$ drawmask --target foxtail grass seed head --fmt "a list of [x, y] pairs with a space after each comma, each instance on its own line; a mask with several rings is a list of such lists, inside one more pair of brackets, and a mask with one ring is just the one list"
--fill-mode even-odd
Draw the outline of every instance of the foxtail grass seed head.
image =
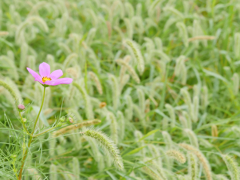
[[171, 121], [171, 127], [175, 127], [176, 119], [175, 115], [175, 111], [173, 107], [169, 104], [165, 104], [165, 106], [167, 110], [169, 115], [170, 115]]
[[198, 139], [196, 135], [193, 131], [189, 129], [186, 129], [184, 130], [190, 141], [191, 145], [197, 148], [199, 148]]
[[161, 129], [165, 131], [167, 131], [167, 130], [169, 127], [169, 123], [168, 118], [165, 117], [163, 118], [161, 123], [162, 127]]
[[192, 114], [193, 112], [193, 117], [192, 117], [194, 122], [197, 122], [198, 121], [199, 107], [199, 97], [198, 96], [194, 96], [193, 101], [193, 110]]
[[221, 180], [229, 180], [226, 176], [222, 175], [216, 175], [216, 179]]
[[199, 171], [199, 167], [197, 158], [193, 153], [189, 152], [188, 155], [188, 173], [191, 179], [193, 180], [197, 180], [199, 179], [198, 177]]
[[15, 59], [13, 53], [10, 51], [8, 51], [8, 55], [6, 56], [4, 55], [0, 56], [0, 63], [2, 60], [2, 64], [4, 62], [5, 65], [9, 66], [9, 70], [7, 71], [10, 73], [8, 73], [10, 77], [17, 81], [19, 79], [19, 75], [17, 69], [17, 68], [14, 62], [15, 62]]
[[137, 16], [141, 16], [142, 12], [142, 4], [140, 3], [138, 3], [136, 9], [136, 14]]
[[190, 114], [191, 119], [193, 119], [193, 115], [194, 117], [195, 118], [194, 114], [193, 114], [194, 112], [192, 111], [194, 111], [190, 95], [188, 91], [184, 88], [182, 88], [181, 91], [181, 93], [183, 97], [183, 99], [187, 106], [189, 114]]
[[16, 94], [12, 88], [13, 87], [8, 86], [10, 85], [5, 82], [1, 80], [0, 81], [0, 86], [2, 86], [10, 93], [13, 98], [15, 102], [16, 103], [17, 103], [19, 98], [18, 98]]
[[22, 43], [21, 48], [21, 58], [20, 56], [21, 61], [20, 65], [20, 69], [23, 70], [26, 65], [27, 58], [28, 52], [28, 45], [26, 43]]
[[142, 112], [146, 111], [145, 110], [145, 94], [142, 89], [138, 88], [137, 91], [137, 93], [139, 101], [139, 106]]
[[[135, 26], [135, 31], [137, 31], [140, 37], [142, 35], [144, 31], [144, 27], [143, 20], [140, 16], [135, 16], [131, 19], [133, 26], [134, 28]], [[137, 29], [136, 27], [137, 25]]]
[[[144, 141], [139, 141], [143, 136], [143, 135], [140, 131], [136, 130], [134, 132], [135, 140], [140, 142], [137, 143], [139, 147], [144, 147], [145, 146], [145, 145]], [[141, 157], [144, 158], [145, 158], [146, 153], [146, 149], [144, 148], [142, 150], [141, 148], [140, 154], [141, 152]]]
[[197, 40], [213, 40], [217, 38], [214, 36], [196, 36], [188, 39], [189, 42]]
[[[120, 78], [120, 83], [122, 81], [123, 77], [125, 74], [127, 69], [125, 68], [127, 67], [122, 66], [120, 72], [120, 76], [119, 74]], [[126, 55], [123, 60], [124, 61], [128, 64], [130, 62], [131, 58], [131, 56], [130, 55]]]
[[130, 39], [132, 39], [133, 35], [133, 26], [129, 18], [124, 18], [124, 22], [127, 28], [127, 37]]
[[118, 131], [119, 127], [117, 123], [115, 115], [113, 113], [109, 112], [108, 115], [108, 116], [110, 123], [111, 137], [116, 145], [117, 143], [118, 145]]
[[186, 129], [192, 129], [192, 121], [189, 115], [186, 111], [183, 111], [183, 116], [187, 121], [188, 127], [187, 125], [188, 128]]
[[200, 85], [194, 85], [193, 88], [193, 94], [194, 98], [195, 96], [199, 96], [200, 94]]
[[153, 50], [149, 53], [151, 53], [151, 57], [153, 57], [157, 56], [163, 61], [167, 63], [171, 61], [170, 57], [165, 53], [162, 51], [157, 50]]
[[238, 32], [234, 34], [234, 44], [233, 49], [234, 47], [234, 53], [236, 58], [240, 58], [240, 51], [239, 53], [240, 45], [240, 33]]
[[42, 180], [42, 178], [38, 171], [34, 168], [28, 168], [27, 170], [30, 175], [33, 179], [40, 180]]
[[127, 14], [129, 18], [132, 18], [134, 15], [134, 9], [131, 3], [127, 2], [125, 2], [124, 5], [126, 14]]
[[165, 153], [169, 156], [172, 157], [178, 161], [179, 163], [184, 164], [186, 162], [186, 158], [184, 154], [179, 151], [175, 150], [169, 150]]
[[81, 78], [81, 71], [79, 66], [76, 66], [68, 68], [67, 67], [66, 71], [74, 80], [78, 80], [79, 78], [80, 76]]
[[202, 90], [201, 101], [202, 106], [204, 109], [208, 106], [209, 102], [209, 99], [208, 90], [207, 86], [204, 86]]
[[214, 137], [218, 137], [218, 129], [216, 125], [212, 125], [211, 128], [213, 138]]
[[163, 138], [165, 143], [168, 150], [172, 149], [173, 145], [173, 144], [170, 134], [166, 131], [162, 131]]
[[162, 41], [159, 37], [155, 37], [154, 40], [156, 46], [156, 50], [157, 49], [162, 51], [163, 49], [163, 45]]
[[119, 135], [121, 140], [123, 140], [125, 135], [125, 125], [126, 127], [125, 123], [125, 119], [123, 118], [125, 118], [122, 112], [120, 111], [117, 112], [117, 117], [120, 131], [119, 129]]
[[144, 111], [140, 111], [142, 110], [139, 108], [140, 107], [135, 104], [133, 104], [133, 109], [137, 118], [138, 118], [144, 128], [145, 127], [147, 126], [146, 122], [146, 118], [145, 117]]
[[204, 173], [206, 177], [207, 180], [213, 180], [212, 175], [211, 168], [208, 161], [207, 161], [206, 157], [202, 154], [200, 150], [199, 150], [193, 146], [186, 144], [183, 143], [179, 144], [179, 146], [192, 153], [197, 156], [198, 160], [199, 160], [203, 167]]
[[96, 30], [98, 29], [94, 28], [91, 28], [89, 32], [88, 33], [86, 40], [86, 42], [88, 45], [92, 45], [91, 44], [96, 34]]
[[144, 70], [145, 67], [143, 58], [141, 52], [138, 47], [136, 43], [137, 42], [135, 42], [131, 40], [127, 39], [128, 40], [125, 40], [124, 44], [125, 44], [137, 63], [138, 70], [140, 74], [142, 74]]
[[119, 90], [120, 88], [119, 92], [120, 94], [126, 84], [129, 82], [130, 76], [128, 74], [124, 74], [122, 78], [120, 80], [120, 86]]
[[72, 161], [73, 172], [75, 179], [76, 180], [80, 180], [80, 167], [78, 159], [75, 157], [74, 157]]
[[240, 132], [240, 127], [236, 126], [234, 126], [230, 129], [236, 134], [239, 134]]
[[101, 123], [101, 121], [96, 119], [95, 120], [91, 120], [85, 121], [78, 123], [68, 126], [65, 127], [54, 132], [53, 135], [55, 137], [59, 136], [74, 130], [84, 127], [93, 125]]
[[110, 74], [109, 73], [110, 83], [112, 87], [112, 96], [113, 106], [115, 110], [118, 109], [119, 103], [119, 98], [118, 98], [120, 93], [119, 90], [119, 84], [117, 79], [114, 75]]
[[102, 172], [103, 171], [105, 167], [104, 161], [104, 157], [100, 152], [99, 155], [98, 168], [99, 172]]
[[181, 69], [181, 64], [184, 64], [184, 59], [185, 61], [186, 57], [182, 55], [176, 59], [176, 63], [175, 70], [174, 72], [176, 76], [180, 76], [182, 72]]
[[222, 157], [225, 163], [226, 164], [230, 174], [232, 180], [239, 180], [240, 178], [239, 167], [237, 162], [230, 155], [222, 155]]
[[152, 170], [152, 168], [150, 169], [149, 167], [145, 166], [144, 167], [143, 166], [141, 170], [154, 180], [162, 180], [162, 179], [158, 173], [157, 174], [156, 170]]
[[140, 82], [140, 80], [134, 69], [128, 64], [124, 61], [120, 60], [116, 60], [117, 63], [123, 66], [125, 66], [129, 73], [135, 81], [139, 84]]
[[79, 91], [84, 99], [85, 103], [85, 107], [86, 105], [85, 109], [86, 113], [88, 119], [94, 119], [94, 115], [93, 114], [91, 102], [89, 97], [85, 89], [86, 88], [84, 88], [77, 83], [75, 82], [73, 82], [73, 86], [75, 86]]
[[181, 93], [183, 97], [183, 98], [189, 109], [191, 109], [192, 103], [189, 92], [185, 89], [183, 88], [181, 89]]
[[57, 166], [53, 164], [52, 165], [51, 163], [49, 172], [50, 176], [50, 179], [53, 180], [57, 180], [58, 179]]
[[76, 53], [71, 53], [73, 54], [68, 55], [64, 62], [63, 66], [65, 69], [69, 67], [68, 66], [71, 64], [74, 64], [74, 60], [79, 57], [78, 56]]
[[103, 93], [102, 88], [102, 86], [99, 80], [99, 79], [95, 73], [91, 72], [89, 72], [89, 74], [91, 78], [95, 83], [97, 89], [100, 95], [101, 94]]
[[164, 8], [164, 11], [168, 11], [172, 14], [181, 19], [185, 18], [184, 17], [184, 16], [181, 12], [174, 8], [169, 6], [168, 8], [168, 6]]
[[98, 162], [99, 162], [101, 154], [100, 150], [99, 152], [99, 148], [98, 144], [95, 139], [89, 138], [91, 137], [86, 137], [86, 139], [91, 147], [92, 152], [94, 159]]
[[125, 111], [126, 117], [128, 120], [132, 120], [133, 116], [133, 102], [131, 96], [127, 95], [126, 98], [127, 104], [126, 102], [127, 108]]
[[178, 27], [179, 31], [179, 36], [182, 37], [182, 40], [186, 48], [187, 46], [188, 48], [189, 43], [188, 38], [188, 34], [185, 24], [183, 22], [179, 22], [175, 25]]
[[233, 91], [234, 95], [237, 95], [239, 91], [239, 75], [236, 73], [234, 73], [232, 78], [233, 82]]
[[90, 137], [94, 138], [105, 150], [105, 151], [109, 153], [114, 160], [115, 166], [121, 170], [123, 170], [124, 169], [122, 159], [119, 153], [119, 151], [116, 146], [110, 138], [109, 138], [103, 133], [99, 131], [93, 130], [88, 130], [82, 133], [83, 134]]

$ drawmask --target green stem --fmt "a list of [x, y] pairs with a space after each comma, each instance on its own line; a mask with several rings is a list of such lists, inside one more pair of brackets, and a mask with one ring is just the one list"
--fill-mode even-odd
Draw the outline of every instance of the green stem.
[[21, 114], [19, 110], [19, 115], [21, 119], [22, 124], [25, 130], [28, 134], [30, 134], [26, 127]]
[[40, 109], [36, 119], [35, 122], [32, 133], [30, 134], [30, 138], [28, 143], [28, 147], [25, 152], [22, 160], [22, 164], [19, 172], [18, 180], [21, 180], [22, 179], [22, 175], [23, 169], [25, 162], [28, 152], [29, 149], [33, 139], [33, 135], [38, 121], [39, 116], [41, 112], [43, 106], [45, 95], [45, 88], [47, 87], [44, 87], [44, 89], [42, 101]]
[[34, 127], [32, 132], [31, 135], [33, 135], [38, 121], [39, 116], [41, 112], [43, 106], [45, 95], [45, 91], [46, 87], [44, 87], [43, 97], [41, 105], [39, 112], [35, 121]]

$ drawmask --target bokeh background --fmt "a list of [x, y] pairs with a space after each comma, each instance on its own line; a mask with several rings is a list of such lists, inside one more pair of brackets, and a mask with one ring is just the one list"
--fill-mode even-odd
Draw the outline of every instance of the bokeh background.
[[86, 129], [78, 129], [54, 138], [51, 132], [37, 138], [30, 150], [24, 172], [24, 179], [48, 179], [53, 180], [68, 179], [135, 180], [151, 179], [164, 180], [186, 179], [191, 180], [210, 179], [223, 180], [230, 179], [239, 180], [238, 163], [240, 159], [239, 122], [240, 108], [239, 99], [240, 41], [240, 2], [236, 0], [109, 0], [0, 0], [0, 79], [13, 88], [18, 98], [17, 102], [4, 87], [0, 86], [0, 179], [15, 179], [15, 174], [21, 164], [22, 155], [29, 137], [23, 132], [15, 105], [21, 103], [27, 107], [24, 113], [27, 127], [31, 129], [41, 104], [43, 88], [27, 71], [26, 66], [38, 72], [39, 63], [46, 62], [51, 65], [51, 70], [62, 69], [64, 73], [63, 77], [70, 77], [80, 86], [80, 90], [72, 85], [61, 85], [47, 88], [45, 102], [38, 126], [39, 132], [52, 126], [62, 117], [72, 117], [75, 124], [86, 120], [99, 119], [101, 123], [90, 128], [100, 130], [112, 139], [117, 146], [123, 159], [124, 172], [113, 165], [113, 160], [98, 144], [95, 139], [81, 135]]

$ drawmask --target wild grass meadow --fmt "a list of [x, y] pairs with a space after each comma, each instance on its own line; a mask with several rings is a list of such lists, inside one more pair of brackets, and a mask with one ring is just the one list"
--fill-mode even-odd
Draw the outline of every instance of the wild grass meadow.
[[240, 180], [239, 166], [240, 162], [240, 105], [239, 86], [240, 56], [240, 0], [61, 0], [0, 0], [0, 180], [155, 180]]

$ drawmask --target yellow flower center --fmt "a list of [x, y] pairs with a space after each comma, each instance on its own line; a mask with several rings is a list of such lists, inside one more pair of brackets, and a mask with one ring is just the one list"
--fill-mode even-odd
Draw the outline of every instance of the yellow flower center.
[[42, 79], [43, 83], [47, 81], [50, 81], [52, 79], [48, 77], [43, 77]]

